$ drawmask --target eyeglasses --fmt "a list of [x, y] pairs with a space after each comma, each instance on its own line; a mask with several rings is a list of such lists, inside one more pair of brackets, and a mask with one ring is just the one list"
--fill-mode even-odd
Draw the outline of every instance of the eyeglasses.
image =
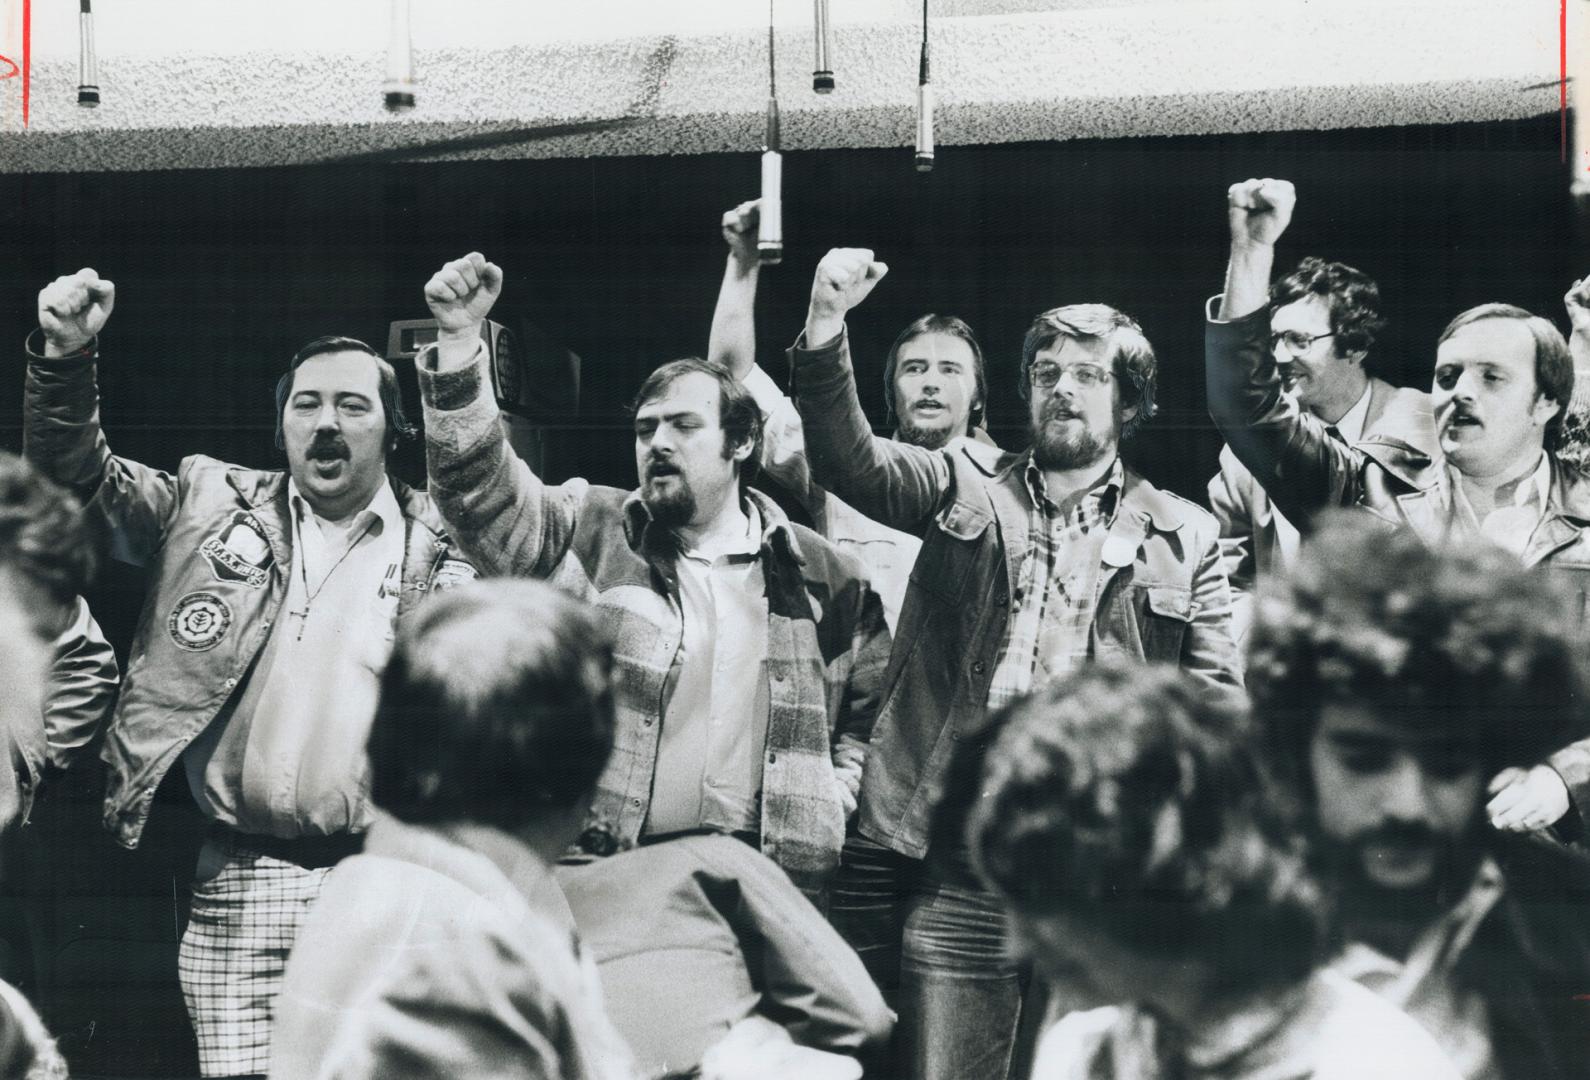
[[1075, 363], [1063, 366], [1049, 361], [1042, 361], [1032, 365], [1029, 371], [1029, 377], [1033, 386], [1046, 391], [1054, 388], [1064, 375], [1069, 375], [1078, 387], [1093, 388], [1103, 384], [1114, 377], [1111, 371], [1099, 365], [1088, 363]]
[[1305, 334], [1299, 331], [1286, 331], [1271, 334], [1269, 340], [1272, 353], [1279, 345], [1284, 344], [1288, 351], [1294, 354], [1302, 353], [1311, 347], [1313, 343], [1319, 340], [1335, 336], [1334, 332], [1312, 335]]

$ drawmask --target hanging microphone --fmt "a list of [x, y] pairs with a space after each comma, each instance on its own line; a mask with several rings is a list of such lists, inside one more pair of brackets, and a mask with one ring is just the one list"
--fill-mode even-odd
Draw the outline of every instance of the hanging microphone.
[[394, 112], [403, 112], [412, 109], [415, 104], [410, 23], [410, 0], [391, 0], [391, 14], [384, 96], [385, 109]]
[[761, 194], [758, 236], [759, 262], [764, 265], [772, 265], [781, 262], [783, 251], [781, 201], [781, 160], [777, 98], [770, 96], [768, 103], [764, 148], [761, 163]]
[[100, 102], [91, 0], [80, 0], [80, 72], [77, 101], [81, 107], [96, 108]]
[[933, 119], [933, 93], [929, 75], [929, 52], [927, 40], [924, 33], [919, 68], [919, 84], [917, 90], [917, 120], [915, 166], [918, 172], [931, 172], [934, 166]]
[[814, 0], [815, 50], [815, 58], [813, 76], [813, 90], [821, 94], [831, 93], [835, 88], [835, 81], [829, 58], [829, 0]]

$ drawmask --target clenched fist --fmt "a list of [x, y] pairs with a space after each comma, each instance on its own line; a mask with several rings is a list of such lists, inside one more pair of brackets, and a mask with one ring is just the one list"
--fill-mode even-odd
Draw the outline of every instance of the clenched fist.
[[502, 271], [478, 252], [472, 252], [465, 256], [447, 263], [431, 277], [424, 289], [426, 301], [443, 334], [476, 333], [500, 294], [503, 283]]
[[45, 339], [45, 355], [53, 357], [66, 355], [84, 348], [99, 334], [109, 317], [114, 305], [115, 287], [111, 281], [103, 279], [92, 268], [83, 268], [73, 275], [59, 277], [40, 292], [38, 299], [39, 324]]
[[760, 200], [752, 200], [740, 204], [724, 214], [721, 225], [722, 234], [734, 259], [743, 266], [759, 266], [758, 237], [760, 210]]
[[1565, 295], [1564, 300], [1573, 333], [1577, 335], [1590, 333], [1590, 275], [1575, 282]]
[[1250, 179], [1231, 186], [1228, 192], [1228, 217], [1233, 247], [1273, 246], [1290, 222], [1296, 200], [1295, 188], [1290, 181], [1273, 179]]
[[864, 300], [888, 272], [886, 264], [874, 260], [871, 249], [836, 248], [829, 251], [819, 262], [814, 278], [807, 323], [807, 347], [816, 347], [834, 338], [841, 332], [845, 315]]

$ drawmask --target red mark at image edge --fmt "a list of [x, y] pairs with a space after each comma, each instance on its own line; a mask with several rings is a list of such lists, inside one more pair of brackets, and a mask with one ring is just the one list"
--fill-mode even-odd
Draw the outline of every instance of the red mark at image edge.
[[0, 83], [22, 76], [22, 127], [27, 127], [27, 100], [29, 89], [29, 76], [32, 72], [33, 0], [22, 0], [22, 66], [17, 68], [17, 62], [9, 56], [0, 56]]
[[30, 58], [31, 0], [23, 0], [22, 38], [22, 61], [20, 66], [8, 57], [0, 54], [0, 81], [20, 77], [22, 81], [22, 118], [24, 127], [28, 127], [29, 115], [30, 81]]

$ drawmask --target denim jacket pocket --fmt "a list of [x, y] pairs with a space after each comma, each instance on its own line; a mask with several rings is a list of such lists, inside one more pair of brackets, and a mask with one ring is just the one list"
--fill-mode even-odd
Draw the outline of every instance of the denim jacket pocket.
[[1154, 585], [1141, 589], [1144, 599], [1139, 625], [1145, 660], [1176, 663], [1180, 657], [1184, 638], [1195, 613], [1190, 589], [1178, 586]]

